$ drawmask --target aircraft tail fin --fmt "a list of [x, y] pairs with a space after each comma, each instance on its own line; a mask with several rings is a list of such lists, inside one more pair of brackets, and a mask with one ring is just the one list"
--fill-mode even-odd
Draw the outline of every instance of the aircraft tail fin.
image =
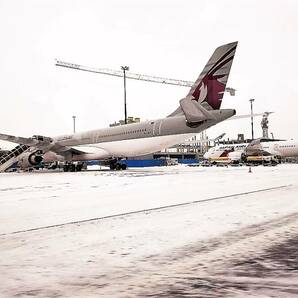
[[191, 99], [203, 104], [205, 101], [212, 109], [216, 110], [220, 108], [222, 100], [228, 79], [233, 60], [236, 50], [237, 42], [233, 42], [219, 47], [216, 49], [193, 86], [191, 88], [187, 96], [192, 98]]
[[169, 115], [169, 117], [178, 115], [182, 112], [187, 113], [187, 110], [193, 109], [193, 106], [200, 106], [207, 110], [216, 110], [220, 109], [221, 104], [224, 94], [230, 71], [238, 42], [233, 42], [221, 46], [216, 49], [207, 63], [200, 75], [191, 88], [187, 96], [180, 101], [180, 107], [176, 111]]

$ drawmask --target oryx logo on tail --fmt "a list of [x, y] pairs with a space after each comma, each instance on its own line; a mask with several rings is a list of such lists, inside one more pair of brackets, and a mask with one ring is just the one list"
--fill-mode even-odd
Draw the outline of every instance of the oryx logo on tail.
[[209, 60], [204, 69], [195, 83], [192, 87], [188, 95], [188, 96], [192, 96], [192, 99], [200, 103], [206, 102], [213, 109], [219, 109], [221, 104], [232, 63], [235, 53], [237, 45], [237, 41], [217, 48]]

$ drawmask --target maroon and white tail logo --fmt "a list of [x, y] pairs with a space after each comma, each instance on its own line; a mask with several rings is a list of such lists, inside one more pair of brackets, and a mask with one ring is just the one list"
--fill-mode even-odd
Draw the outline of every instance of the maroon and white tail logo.
[[229, 74], [232, 63], [237, 45], [237, 43], [231, 43], [217, 48], [205, 67], [203, 71], [203, 78], [202, 73], [191, 90], [190, 93], [195, 101], [197, 101], [201, 103], [205, 101], [214, 109], [219, 109], [221, 104]]

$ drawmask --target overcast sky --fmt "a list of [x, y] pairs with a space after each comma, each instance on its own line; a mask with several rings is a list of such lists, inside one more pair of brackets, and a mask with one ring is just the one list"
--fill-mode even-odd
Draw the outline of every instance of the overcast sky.
[[[55, 67], [55, 59], [101, 68], [120, 69], [120, 65], [128, 65], [132, 72], [186, 80], [195, 80], [216, 47], [227, 42], [239, 41], [228, 84], [237, 89], [236, 97], [224, 96], [222, 108], [236, 108], [238, 114], [250, 113], [249, 98], [255, 98], [254, 112], [272, 111], [276, 112], [270, 118], [270, 130], [275, 137], [298, 140], [298, 87], [297, 55], [298, 51], [298, 0], [265, 1], [213, 0], [178, 1], [102, 0], [49, 0], [0, 0], [0, 31], [1, 41], [0, 70], [0, 132], [14, 135], [27, 136], [38, 134], [53, 136], [72, 132], [72, 115], [77, 115], [77, 130], [81, 131], [104, 127], [110, 123], [123, 118], [123, 82], [120, 78]], [[128, 114], [146, 119], [154, 119], [166, 116], [176, 108], [180, 99], [189, 92], [186, 87], [170, 86], [128, 80], [127, 84]], [[210, 138], [224, 132], [231, 138], [242, 132], [250, 138], [250, 119], [224, 122], [206, 131]], [[255, 122], [256, 135], [261, 136], [260, 117]]]

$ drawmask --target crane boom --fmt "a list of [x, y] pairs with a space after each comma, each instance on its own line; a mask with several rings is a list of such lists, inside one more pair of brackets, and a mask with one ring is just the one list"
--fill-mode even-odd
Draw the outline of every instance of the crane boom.
[[[130, 79], [160, 83], [164, 84], [177, 85], [181, 86], [190, 87], [192, 86], [194, 82], [190, 81], [172, 79], [146, 75], [133, 73], [129, 72], [126, 72], [126, 78]], [[58, 66], [68, 68], [85, 71], [89, 72], [102, 74], [114, 76], [119, 77], [123, 77], [123, 71], [114, 70], [110, 69], [102, 68], [98, 68], [90, 67], [72, 63], [60, 61], [61, 60], [56, 60], [56, 66]]]
[[[182, 86], [186, 87], [190, 87], [195, 83], [192, 81], [180, 80], [160, 77], [147, 75], [128, 72], [126, 72], [126, 78], [131, 79], [137, 80], [157, 83], [164, 84]], [[123, 77], [124, 75], [123, 71], [114, 70], [105, 68], [97, 68], [66, 62], [57, 59], [55, 65], [57, 66], [89, 72], [102, 74], [119, 77]], [[226, 87], [225, 91], [230, 93], [231, 96], [234, 96], [236, 91], [234, 88]]]

